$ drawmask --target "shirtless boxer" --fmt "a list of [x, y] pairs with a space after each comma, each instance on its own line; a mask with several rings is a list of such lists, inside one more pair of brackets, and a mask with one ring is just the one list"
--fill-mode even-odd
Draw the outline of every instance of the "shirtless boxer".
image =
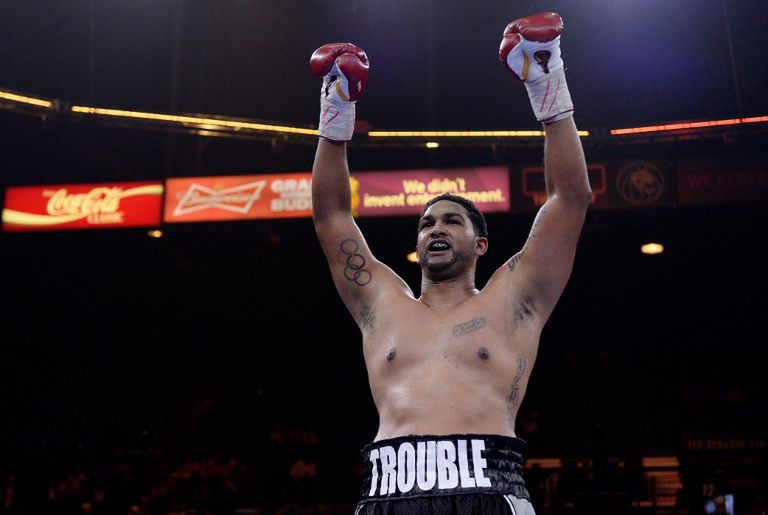
[[445, 195], [428, 202], [418, 222], [417, 253], [422, 272], [421, 295], [417, 298], [406, 283], [372, 254], [352, 216], [345, 142], [352, 139], [356, 102], [361, 96], [367, 79], [368, 59], [363, 50], [349, 43], [333, 43], [317, 48], [310, 61], [313, 72], [323, 78], [318, 146], [313, 169], [312, 190], [314, 224], [338, 292], [361, 330], [370, 386], [379, 415], [379, 428], [373, 442], [362, 449], [366, 473], [357, 514], [501, 513], [533, 514], [524, 480], [522, 462], [526, 443], [515, 436], [515, 420], [536, 358], [540, 335], [570, 276], [590, 194], [583, 151], [572, 116], [573, 109], [558, 46], [563, 22], [556, 13], [542, 13], [513, 21], [505, 30], [498, 55], [506, 68], [526, 85], [536, 117], [545, 130], [544, 160], [548, 199], [539, 210], [523, 248], [497, 269], [481, 291], [475, 285], [476, 262], [489, 247], [485, 219], [469, 200]]

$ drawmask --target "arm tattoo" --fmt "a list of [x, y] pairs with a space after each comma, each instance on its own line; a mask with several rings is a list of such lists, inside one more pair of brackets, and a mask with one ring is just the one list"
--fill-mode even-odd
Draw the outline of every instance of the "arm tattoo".
[[512, 385], [511, 392], [506, 399], [508, 412], [510, 419], [510, 424], [514, 423], [516, 412], [520, 399], [520, 384], [522, 380], [522, 377], [526, 369], [526, 360], [524, 356], [518, 356], [516, 374]]
[[533, 239], [539, 226], [541, 222], [542, 217], [547, 213], [549, 207], [542, 207], [539, 211], [534, 220], [532, 226], [531, 230], [529, 234], [529, 239]]
[[342, 241], [340, 245], [340, 251], [342, 255], [341, 260], [344, 264], [344, 277], [349, 281], [354, 283], [359, 286], [365, 286], [371, 281], [372, 275], [366, 267], [367, 261], [362, 255], [358, 253], [359, 247], [359, 243], [355, 240], [350, 238]]
[[529, 233], [528, 239], [521, 250], [511, 258], [507, 263], [508, 268], [513, 272], [516, 268], [528, 245], [529, 241], [535, 238], [537, 229], [541, 222], [541, 217], [547, 212], [548, 208], [542, 207], [533, 222], [531, 229]]
[[507, 263], [508, 268], [509, 266], [510, 271], [514, 271], [523, 254], [524, 250], [524, 249], [516, 253]]
[[376, 314], [374, 310], [371, 306], [367, 305], [363, 305], [360, 310], [360, 317], [364, 328], [374, 329], [376, 324]]
[[465, 323], [461, 323], [454, 326], [452, 330], [453, 337], [459, 337], [464, 335], [470, 332], [484, 328], [487, 324], [486, 318], [482, 316], [480, 317], [476, 317]]

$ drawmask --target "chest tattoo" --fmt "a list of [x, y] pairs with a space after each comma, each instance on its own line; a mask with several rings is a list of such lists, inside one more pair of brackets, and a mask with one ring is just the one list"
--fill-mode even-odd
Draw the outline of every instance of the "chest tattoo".
[[452, 332], [453, 336], [457, 338], [474, 331], [484, 328], [487, 324], [486, 318], [482, 316], [471, 319], [467, 322], [458, 324], [453, 327]]

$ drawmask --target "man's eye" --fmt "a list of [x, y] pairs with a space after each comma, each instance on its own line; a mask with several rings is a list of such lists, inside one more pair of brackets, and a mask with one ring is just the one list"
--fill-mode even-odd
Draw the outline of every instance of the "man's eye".
[[425, 228], [433, 225], [433, 222], [424, 222], [421, 227], [423, 229]]

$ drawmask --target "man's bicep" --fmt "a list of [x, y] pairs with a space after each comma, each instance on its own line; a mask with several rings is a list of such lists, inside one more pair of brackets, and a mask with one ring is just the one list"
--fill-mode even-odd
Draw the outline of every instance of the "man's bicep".
[[370, 310], [376, 296], [381, 293], [382, 288], [388, 288], [392, 283], [394, 274], [390, 269], [378, 262], [372, 254], [360, 230], [351, 215], [341, 214], [331, 219], [315, 223], [317, 234], [329, 265], [334, 283], [342, 299], [352, 315], [361, 325], [364, 321], [365, 313]]
[[523, 248], [506, 262], [494, 275], [503, 282], [513, 284], [516, 290], [523, 293], [525, 297], [535, 301], [547, 317], [559, 298], [566, 285], [572, 270], [577, 245], [583, 226], [586, 207], [554, 196], [549, 199], [540, 209], [535, 218]]

